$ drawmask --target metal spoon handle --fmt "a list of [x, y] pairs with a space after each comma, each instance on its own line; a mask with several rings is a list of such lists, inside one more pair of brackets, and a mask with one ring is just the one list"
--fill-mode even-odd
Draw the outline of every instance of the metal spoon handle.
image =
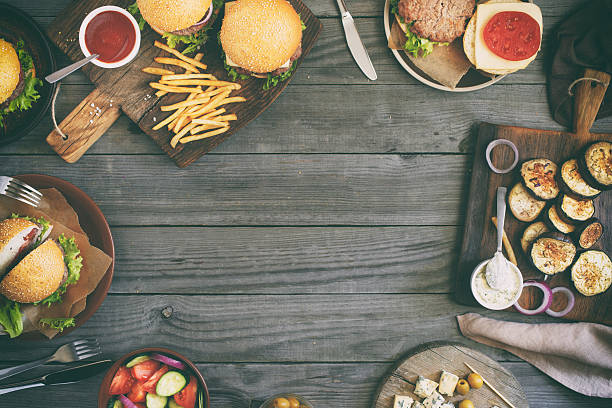
[[54, 83], [62, 79], [83, 66], [90, 62], [90, 61], [99, 57], [99, 54], [94, 54], [90, 56], [77, 62], [59, 70], [45, 77], [45, 80], [50, 83]]
[[506, 203], [505, 200], [507, 191], [507, 187], [498, 187], [497, 192], [497, 251], [500, 252], [502, 251], [503, 238], [506, 207]]

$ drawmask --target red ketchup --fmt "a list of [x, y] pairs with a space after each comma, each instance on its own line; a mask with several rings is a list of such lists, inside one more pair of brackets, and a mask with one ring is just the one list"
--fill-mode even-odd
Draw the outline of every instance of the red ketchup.
[[112, 63], [120, 61], [126, 58], [134, 48], [136, 41], [136, 36], [135, 29], [131, 21], [127, 17], [120, 13], [115, 11], [106, 11], [99, 14], [92, 19], [87, 26], [85, 32], [85, 45], [91, 54], [100, 54], [98, 60], [105, 63]]

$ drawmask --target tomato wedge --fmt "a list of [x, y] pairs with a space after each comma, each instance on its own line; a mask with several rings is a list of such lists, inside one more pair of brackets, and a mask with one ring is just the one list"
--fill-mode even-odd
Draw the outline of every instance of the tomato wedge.
[[109, 394], [112, 395], [127, 394], [131, 389], [135, 381], [131, 374], [130, 370], [123, 366], [121, 366], [116, 373], [113, 379], [109, 388]]
[[198, 384], [197, 380], [194, 376], [190, 376], [190, 380], [189, 384], [178, 393], [174, 395], [174, 399], [177, 404], [184, 408], [194, 408], [195, 406]]
[[156, 391], [156, 387], [157, 383], [162, 376], [169, 370], [168, 366], [163, 365], [160, 369], [155, 372], [143, 385], [144, 390], [149, 393], [155, 393]]
[[146, 393], [147, 393], [144, 388], [144, 383], [140, 382], [136, 382], [132, 387], [127, 397], [129, 399], [133, 402], [145, 402], [146, 397]]
[[154, 360], [148, 360], [138, 364], [131, 368], [132, 372], [132, 376], [139, 382], [146, 382], [154, 373], [158, 371], [160, 367], [160, 363]]
[[135, 403], [134, 405], [139, 408], [146, 408], [144, 404], [139, 403]]

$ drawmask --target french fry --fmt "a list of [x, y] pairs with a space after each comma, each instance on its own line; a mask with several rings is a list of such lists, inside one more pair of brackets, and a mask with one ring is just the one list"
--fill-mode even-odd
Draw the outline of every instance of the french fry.
[[197, 126], [196, 124], [190, 124], [186, 126], [171, 139], [170, 144], [173, 148], [176, 147], [177, 144], [181, 138], [185, 135], [193, 128]]
[[146, 67], [142, 69], [142, 73], [143, 72], [150, 74], [164, 76], [171, 76], [175, 73], [173, 71], [161, 68], [155, 67]]
[[199, 119], [194, 119], [193, 118], [192, 123], [203, 125], [211, 125], [215, 126], [218, 125], [222, 126], [226, 126], [229, 124], [228, 123], [216, 120], [206, 119], [201, 119], [197, 118]]
[[168, 92], [169, 93], [201, 93], [201, 88], [195, 87], [185, 87], [171, 86], [158, 83], [154, 82], [148, 83], [152, 88]]
[[230, 92], [229, 90], [217, 95], [207, 104], [194, 113], [194, 115], [202, 114], [207, 113], [213, 110], [223, 102], [220, 101], [222, 101], [228, 97], [231, 91]]
[[229, 115], [218, 116], [214, 117], [214, 120], [221, 122], [226, 122], [233, 121], [237, 120], [237, 115], [233, 114], [229, 114]]
[[223, 81], [205, 80], [201, 79], [185, 80], [176, 80], [170, 81], [161, 79], [160, 82], [161, 83], [173, 86], [184, 86], [189, 85], [208, 86], [225, 87], [233, 89], [240, 89], [242, 85], [235, 83]]
[[157, 97], [161, 97], [167, 94], [168, 92], [160, 90], [155, 93], [155, 94]]
[[198, 118], [205, 119], [214, 118], [214, 117], [223, 113], [226, 111], [224, 108], [220, 108], [222, 109], [215, 110], [211, 112], [207, 113], [201, 113], [197, 115], [193, 113], [189, 114], [189, 116], [193, 119], [191, 120]]
[[161, 64], [172, 65], [173, 65], [181, 67], [190, 72], [197, 73], [199, 73], [199, 70], [192, 65], [182, 60], [178, 59], [163, 57], [157, 57], [153, 60]]
[[226, 127], [229, 125], [226, 123], [222, 123], [218, 125], [201, 125], [191, 129], [189, 133], [192, 135], [208, 130], [214, 129], [222, 127]]
[[[203, 57], [204, 54], [203, 53], [199, 53], [195, 55], [194, 58], [196, 61], [200, 61]], [[157, 97], [161, 97], [167, 94], [167, 92], [163, 91], [159, 90], [161, 91], [157, 91], [156, 94]], [[189, 73], [190, 72], [186, 70], [185, 73]], [[171, 72], [170, 70], [169, 72]]]
[[161, 106], [161, 111], [170, 111], [185, 107], [188, 107], [196, 105], [202, 105], [210, 100], [210, 96], [201, 97], [200, 94], [193, 93], [190, 95], [197, 95], [197, 97], [193, 99], [180, 102], [170, 105]]
[[229, 129], [229, 127], [225, 127], [218, 129], [199, 134], [194, 135], [186, 137], [179, 139], [180, 143], [184, 144], [195, 141], [200, 140], [207, 138], [227, 132]]
[[188, 57], [184, 55], [180, 52], [158, 41], [155, 41], [154, 44], [157, 47], [175, 56], [183, 61], [200, 68], [206, 70], [207, 66], [198, 60]]
[[177, 80], [200, 79], [205, 79], [216, 80], [216, 79], [212, 74], [202, 73], [194, 74], [188, 73], [184, 73], [186, 74], [173, 74], [163, 75], [160, 80], [167, 81]]

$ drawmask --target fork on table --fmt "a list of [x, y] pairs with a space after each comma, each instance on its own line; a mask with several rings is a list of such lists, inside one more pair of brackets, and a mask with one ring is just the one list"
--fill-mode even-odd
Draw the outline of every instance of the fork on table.
[[42, 193], [29, 185], [13, 177], [0, 176], [0, 195], [4, 195], [30, 205], [37, 208], [42, 198]]

